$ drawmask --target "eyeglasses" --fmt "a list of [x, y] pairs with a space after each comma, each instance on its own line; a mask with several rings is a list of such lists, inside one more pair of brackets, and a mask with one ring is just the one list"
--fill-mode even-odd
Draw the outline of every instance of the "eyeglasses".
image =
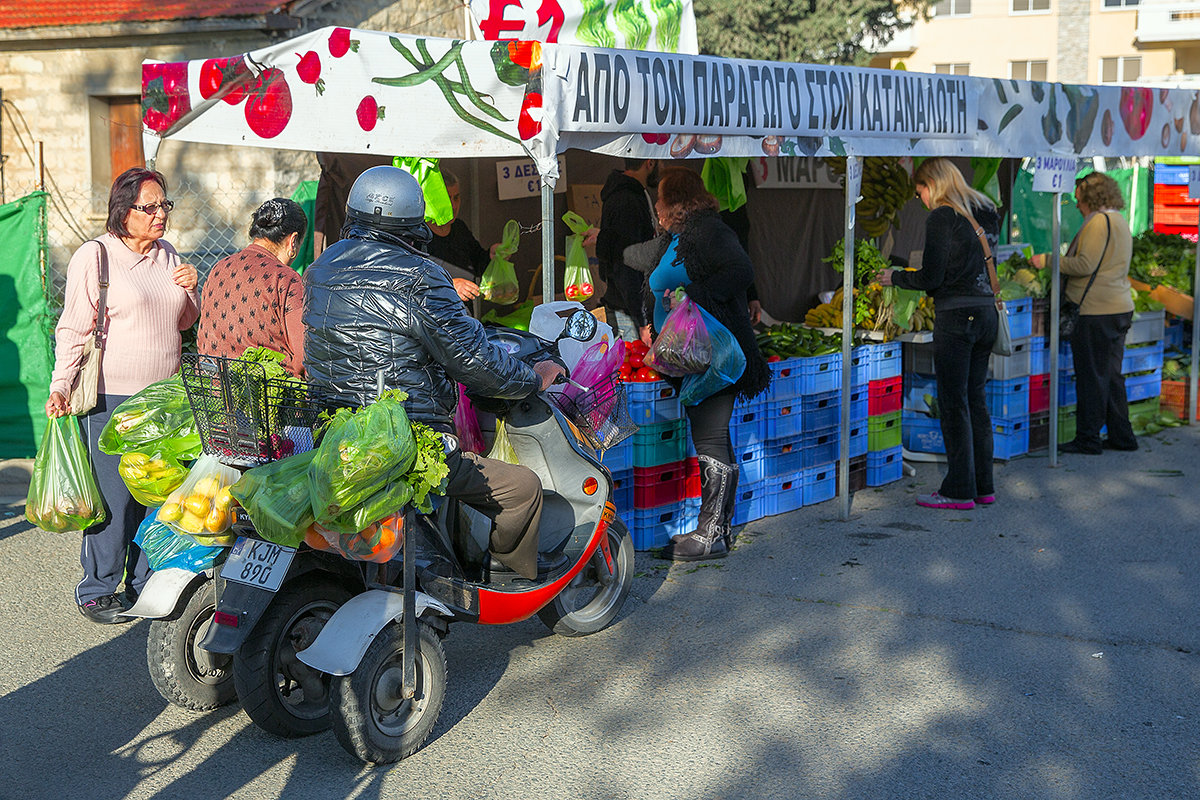
[[141, 205], [131, 205], [131, 208], [143, 212], [150, 216], [155, 216], [161, 209], [164, 213], [168, 213], [173, 209], [174, 205], [173, 201], [165, 200], [160, 203], [156, 203]]

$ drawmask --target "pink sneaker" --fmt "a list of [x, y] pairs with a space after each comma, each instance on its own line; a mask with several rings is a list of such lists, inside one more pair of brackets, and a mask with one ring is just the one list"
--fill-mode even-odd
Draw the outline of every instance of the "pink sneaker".
[[969, 499], [965, 500], [959, 500], [947, 498], [935, 492], [928, 495], [919, 495], [916, 501], [918, 505], [925, 507], [942, 509], [963, 510], [972, 510], [975, 506], [975, 502]]
[[978, 505], [990, 505], [996, 503], [996, 498], [994, 494], [979, 496], [975, 498], [974, 502]]

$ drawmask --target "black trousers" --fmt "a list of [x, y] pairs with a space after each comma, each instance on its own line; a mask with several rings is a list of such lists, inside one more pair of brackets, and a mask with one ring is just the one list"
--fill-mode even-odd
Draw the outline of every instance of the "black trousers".
[[937, 309], [933, 335], [934, 359], [941, 427], [945, 445], [948, 469], [938, 492], [944, 497], [962, 500], [993, 494], [993, 431], [986, 398], [986, 385], [989, 357], [998, 331], [998, 315], [993, 304], [954, 309]]
[[734, 459], [729, 427], [737, 392], [731, 387], [712, 395], [694, 406], [684, 406], [691, 426], [691, 434], [697, 454], [707, 456], [725, 464], [734, 465]]
[[1119, 447], [1133, 447], [1137, 444], [1129, 419], [1125, 383], [1121, 368], [1123, 358], [1125, 336], [1131, 326], [1132, 312], [1109, 315], [1080, 315], [1075, 332], [1070, 339], [1073, 354], [1077, 390], [1076, 431], [1075, 442], [1088, 447], [1101, 447], [1100, 429], [1107, 424], [1109, 441]]
[[128, 397], [106, 394], [99, 396], [96, 407], [82, 418], [82, 429], [107, 513], [105, 521], [88, 529], [83, 533], [80, 560], [84, 575], [75, 590], [75, 600], [80, 605], [104, 595], [115, 593], [122, 581], [136, 592], [141, 591], [151, 572], [145, 556], [132, 540], [147, 512], [146, 508], [133, 499], [117, 470], [120, 455], [109, 455], [99, 451], [98, 442], [101, 432], [115, 410]]

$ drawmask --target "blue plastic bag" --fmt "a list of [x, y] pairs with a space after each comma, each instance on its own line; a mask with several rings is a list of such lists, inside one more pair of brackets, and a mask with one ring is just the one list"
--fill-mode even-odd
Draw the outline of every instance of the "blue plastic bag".
[[683, 377], [679, 396], [682, 404], [688, 406], [695, 405], [736, 382], [743, 374], [746, 364], [746, 358], [739, 344], [728, 329], [697, 303], [695, 306], [699, 311], [707, 328], [712, 348], [712, 358], [707, 370], [699, 374], [690, 374]]
[[140, 524], [133, 540], [142, 549], [152, 570], [160, 570], [174, 567], [197, 573], [213, 566], [220, 555], [228, 549], [223, 547], [199, 545], [186, 536], [178, 534], [169, 526], [157, 520], [157, 509], [153, 509]]

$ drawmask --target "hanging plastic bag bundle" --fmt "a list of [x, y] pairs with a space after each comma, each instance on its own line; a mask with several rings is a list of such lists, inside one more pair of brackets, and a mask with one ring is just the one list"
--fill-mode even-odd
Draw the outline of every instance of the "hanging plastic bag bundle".
[[667, 318], [660, 333], [645, 358], [645, 364], [662, 374], [677, 377], [706, 372], [712, 360], [712, 344], [699, 306], [681, 290], [676, 290], [677, 303]]
[[514, 220], [508, 220], [503, 230], [502, 241], [496, 248], [495, 254], [486, 268], [480, 280], [480, 290], [484, 299], [499, 305], [511, 305], [518, 302], [520, 290], [513, 263], [509, 259], [518, 249], [520, 230], [519, 224]]
[[233, 520], [234, 501], [230, 487], [242, 477], [237, 469], [224, 465], [213, 456], [205, 455], [196, 461], [182, 485], [170, 494], [156, 514], [156, 519], [170, 526], [177, 532], [191, 537], [200, 545], [219, 546], [231, 546], [237, 537], [228, 532]]
[[458, 384], [458, 404], [456, 408], [454, 419], [455, 429], [460, 451], [482, 454], [485, 448], [485, 444], [482, 432], [475, 409], [466, 392], [465, 386]]
[[453, 210], [440, 168], [438, 158], [402, 156], [394, 156], [392, 165], [409, 173], [420, 183], [425, 204], [425, 220], [436, 225], [444, 225], [453, 220]]
[[288, 547], [297, 547], [304, 538], [306, 529], [314, 522], [309, 486], [308, 470], [317, 452], [312, 450], [248, 469], [230, 489], [232, 496], [247, 513], [254, 524], [256, 531], [269, 541]]
[[50, 532], [82, 531], [103, 521], [106, 516], [103, 498], [96, 483], [88, 453], [80, 434], [78, 418], [67, 415], [49, 419], [35, 460], [26, 504], [25, 517], [33, 525]]
[[594, 289], [587, 255], [583, 243], [584, 236], [591, 227], [587, 221], [575, 212], [568, 211], [562, 218], [573, 233], [566, 237], [566, 266], [564, 279], [566, 299], [582, 302], [593, 295]]
[[707, 326], [712, 348], [712, 357], [710, 365], [703, 373], [684, 376], [679, 394], [681, 404], [688, 406], [693, 406], [719, 391], [735, 383], [743, 374], [746, 364], [745, 355], [739, 344], [730, 331], [701, 307], [697, 306]]
[[143, 520], [135, 534], [134, 541], [146, 555], [150, 568], [155, 571], [171, 568], [178, 568], [194, 573], [198, 573], [213, 566], [225, 550], [223, 547], [199, 545], [188, 537], [179, 535], [169, 526], [156, 520], [156, 514], [152, 513]]
[[202, 452], [201, 443], [194, 416], [180, 375], [177, 373], [169, 378], [154, 383], [130, 397], [118, 406], [101, 432], [98, 444], [101, 451], [108, 454], [120, 454], [135, 450], [150, 452], [156, 448], [168, 448], [184, 461], [195, 459]]

